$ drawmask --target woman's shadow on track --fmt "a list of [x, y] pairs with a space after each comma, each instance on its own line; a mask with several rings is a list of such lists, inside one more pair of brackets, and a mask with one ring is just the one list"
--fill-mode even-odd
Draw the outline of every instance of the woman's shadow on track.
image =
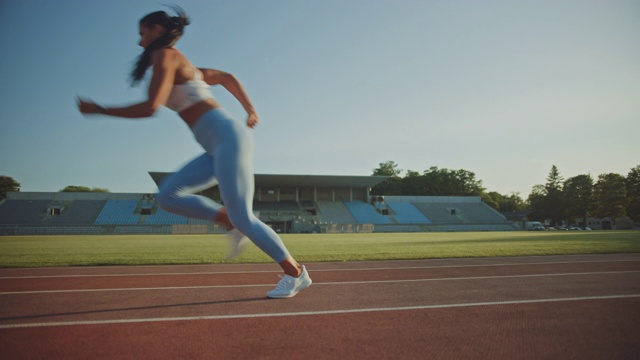
[[[59, 313], [30, 315], [11, 317], [6, 317], [0, 318], [0, 322], [7, 321], [43, 319], [61, 316], [63, 317], [68, 316], [84, 315], [105, 313], [120, 312], [144, 310], [161, 309], [166, 309], [180, 307], [203, 306], [217, 305], [232, 304], [247, 303], [259, 301], [265, 301], [270, 300], [266, 297], [261, 297], [257, 298], [232, 299], [216, 301], [200, 302], [154, 305], [135, 307], [91, 310]], [[96, 321], [100, 321], [102, 319], [95, 319]], [[83, 320], [75, 320], [79, 322]]]

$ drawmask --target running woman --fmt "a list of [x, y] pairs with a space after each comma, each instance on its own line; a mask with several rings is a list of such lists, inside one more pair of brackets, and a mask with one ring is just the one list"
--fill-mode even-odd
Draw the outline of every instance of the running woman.
[[[280, 265], [284, 272], [275, 288], [266, 294], [271, 298], [289, 298], [311, 285], [312, 281], [305, 267], [297, 262], [290, 254], [278, 234], [254, 215], [252, 209], [254, 191], [253, 154], [253, 141], [250, 132], [259, 123], [259, 117], [241, 83], [231, 74], [218, 70], [195, 67], [175, 46], [190, 21], [183, 9], [175, 6], [176, 17], [161, 11], [153, 12], [143, 17], [139, 22], [140, 45], [144, 50], [138, 59], [131, 74], [132, 86], [141, 81], [149, 67], [153, 68], [146, 101], [122, 107], [104, 107], [92, 101], [78, 98], [78, 106], [81, 113], [106, 115], [124, 118], [144, 118], [152, 116], [162, 105], [176, 112], [191, 129], [197, 142], [202, 146], [205, 152], [178, 171], [168, 177], [160, 184], [157, 199], [160, 207], [170, 212], [192, 218], [212, 220], [227, 227], [231, 234], [234, 249], [231, 254], [237, 255], [245, 242], [244, 234], [259, 248]], [[248, 114], [245, 125], [231, 117], [214, 98], [209, 89], [210, 85], [221, 85], [239, 101]], [[214, 185], [218, 185], [224, 206], [196, 193]]]

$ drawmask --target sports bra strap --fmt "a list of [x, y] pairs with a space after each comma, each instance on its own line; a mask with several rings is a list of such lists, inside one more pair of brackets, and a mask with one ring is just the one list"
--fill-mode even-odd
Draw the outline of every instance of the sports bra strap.
[[203, 75], [201, 71], [194, 65], [192, 63], [192, 66], [194, 70], [194, 76], [193, 80], [201, 80], [203, 79]]

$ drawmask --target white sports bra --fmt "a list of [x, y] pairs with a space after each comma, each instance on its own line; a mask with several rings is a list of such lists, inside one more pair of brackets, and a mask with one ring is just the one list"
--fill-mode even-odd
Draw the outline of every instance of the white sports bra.
[[194, 78], [191, 80], [181, 84], [174, 84], [166, 104], [164, 105], [168, 108], [179, 113], [192, 105], [209, 98], [214, 98], [210, 91], [210, 87], [203, 79], [201, 71], [194, 67]]

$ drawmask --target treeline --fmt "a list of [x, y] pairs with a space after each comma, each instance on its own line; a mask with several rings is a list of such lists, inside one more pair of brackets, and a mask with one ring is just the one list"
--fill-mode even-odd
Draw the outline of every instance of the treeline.
[[[19, 192], [20, 190], [21, 184], [11, 177], [3, 175], [0, 175], [0, 200], [5, 199], [8, 192]], [[86, 186], [69, 185], [59, 191], [60, 192], [90, 192], [109, 193], [109, 189], [95, 187], [91, 188]]]
[[488, 191], [484, 188], [481, 180], [477, 179], [474, 173], [463, 169], [457, 170], [443, 169], [432, 167], [420, 173], [408, 170], [403, 178], [399, 175], [403, 172], [394, 161], [379, 163], [379, 167], [373, 170], [373, 175], [385, 175], [391, 178], [372, 188], [372, 195], [453, 196], [480, 196], [485, 203], [501, 212], [530, 211], [530, 220], [550, 220], [554, 225], [570, 219], [581, 219], [585, 220], [589, 217], [614, 219], [627, 216], [636, 221], [640, 221], [640, 165], [632, 168], [626, 177], [615, 173], [601, 174], [594, 180], [589, 174], [575, 176], [564, 180], [557, 167], [553, 165], [544, 185], [535, 185], [525, 201], [518, 192], [507, 195]]
[[0, 175], [0, 200], [5, 199], [7, 195], [8, 192], [16, 192], [20, 190], [20, 188], [21, 184], [16, 181], [12, 178], [8, 176]]
[[95, 187], [91, 188], [86, 186], [82, 186], [70, 185], [59, 191], [60, 192], [92, 192], [107, 193], [111, 192], [108, 189]]
[[628, 217], [635, 221], [640, 221], [640, 165], [632, 168], [626, 176], [614, 173], [601, 174], [595, 179], [589, 174], [578, 175], [564, 180], [558, 169], [554, 164], [551, 169], [544, 185], [535, 185], [527, 200], [528, 207], [534, 211], [532, 220], [549, 220], [554, 224], [560, 223], [564, 220], [579, 219], [586, 223], [588, 217], [604, 219], [609, 218], [615, 223], [616, 218]]

